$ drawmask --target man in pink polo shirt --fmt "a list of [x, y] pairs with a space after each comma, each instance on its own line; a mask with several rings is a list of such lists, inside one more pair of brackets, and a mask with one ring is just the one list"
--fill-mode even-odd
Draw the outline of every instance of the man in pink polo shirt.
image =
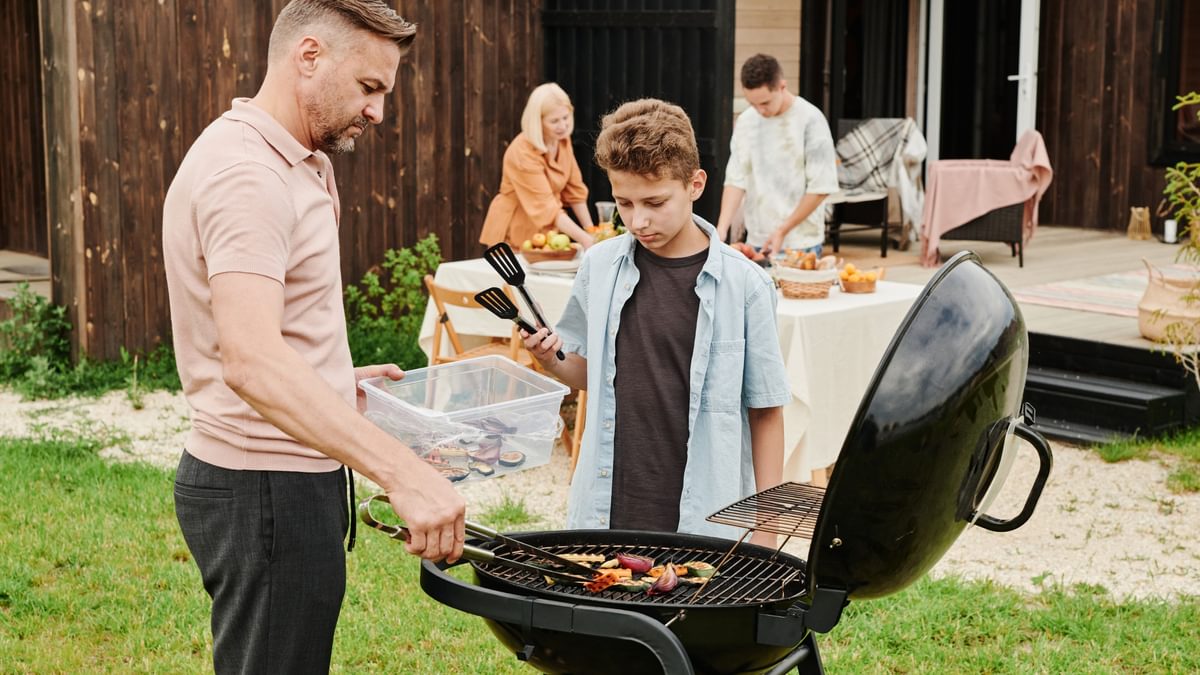
[[403, 376], [397, 365], [352, 367], [342, 303], [338, 238], [339, 203], [328, 153], [349, 152], [369, 124], [379, 124], [401, 60], [417, 30], [379, 0], [293, 0], [281, 11], [270, 37], [267, 74], [254, 99], [239, 99], [201, 134], [185, 157], [169, 189], [164, 206], [163, 246], [178, 367], [194, 415], [175, 481], [176, 516], [212, 600], [213, 660], [217, 672], [327, 672], [345, 584], [343, 538], [354, 514], [348, 506], [346, 466], [381, 485], [412, 532], [407, 550], [428, 559], [456, 559], [462, 552], [465, 503], [449, 483], [402, 444], [364, 419], [356, 381], [376, 375]]

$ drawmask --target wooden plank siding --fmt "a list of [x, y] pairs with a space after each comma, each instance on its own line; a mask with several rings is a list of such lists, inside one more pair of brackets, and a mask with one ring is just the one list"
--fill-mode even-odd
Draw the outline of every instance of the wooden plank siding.
[[[43, 246], [52, 259], [54, 301], [71, 306], [78, 349], [94, 357], [117, 358], [121, 347], [146, 350], [169, 338], [170, 325], [161, 250], [161, 209], [166, 190], [189, 146], [211, 121], [227, 110], [233, 97], [254, 95], [265, 73], [269, 32], [285, 0], [246, 3], [238, 0], [92, 0], [61, 7], [61, 2], [42, 0], [25, 15], [8, 8], [0, 21], [39, 21], [44, 63], [47, 142], [34, 138], [33, 160], [48, 158], [45, 193], [20, 208], [29, 213], [42, 202], [41, 226], [51, 223], [54, 236]], [[414, 49], [402, 64], [382, 122], [359, 138], [357, 152], [333, 158], [341, 201], [342, 279], [349, 284], [381, 261], [386, 248], [408, 245], [430, 233], [438, 234], [445, 258], [460, 259], [481, 253], [477, 237], [491, 196], [498, 187], [504, 149], [519, 130], [519, 117], [529, 90], [542, 80], [540, 0], [402, 0], [394, 3], [400, 13], [420, 26]], [[2, 72], [39, 74], [36, 50], [30, 64], [13, 63]], [[29, 41], [9, 40], [0, 65], [5, 67]], [[19, 85], [5, 86], [6, 106], [15, 107]], [[10, 171], [18, 155], [5, 149], [0, 171]], [[4, 126], [11, 138], [29, 138], [33, 130]], [[1, 124], [13, 124], [26, 117], [7, 111]]]
[[[1149, 117], [1150, 81], [1146, 74], [1153, 72], [1153, 39], [1154, 3], [1148, 0], [1101, 0], [1084, 13], [1070, 0], [1043, 0], [1039, 54], [1039, 81], [1037, 126], [1043, 132], [1055, 179], [1040, 204], [1040, 221], [1103, 229], [1122, 229], [1127, 226], [1130, 206], [1157, 207], [1164, 183], [1161, 168], [1150, 165], [1147, 150]], [[1153, 218], [1155, 229], [1161, 227], [1157, 218]]]
[[45, 216], [42, 99], [40, 76], [40, 54], [37, 5], [25, 2], [9, 2], [0, 11], [0, 90], [0, 132], [8, 149], [0, 155], [0, 185], [5, 186], [0, 201], [0, 247], [41, 256], [48, 256], [48, 230]]

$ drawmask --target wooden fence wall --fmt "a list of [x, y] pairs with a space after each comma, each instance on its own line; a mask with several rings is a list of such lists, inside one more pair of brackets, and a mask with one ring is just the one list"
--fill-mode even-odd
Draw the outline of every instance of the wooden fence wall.
[[1150, 0], [1099, 0], [1082, 12], [1073, 0], [1044, 0], [1042, 16], [1039, 59], [1038, 128], [1043, 133], [1054, 172], [1053, 183], [1040, 205], [1041, 222], [1120, 230], [1127, 226], [1130, 206], [1148, 206], [1154, 212], [1164, 187], [1163, 168], [1149, 165], [1148, 144], [1151, 84], [1148, 74], [1154, 71], [1154, 3]]
[[[194, 138], [238, 96], [253, 96], [265, 72], [267, 41], [273, 20], [285, 1], [201, 0], [90, 0], [65, 11], [60, 0], [40, 0], [47, 98], [57, 101], [48, 118], [52, 236], [51, 252], [55, 300], [70, 307], [81, 351], [96, 357], [115, 358], [121, 348], [150, 348], [169, 337], [168, 304], [160, 249], [162, 200], [177, 167]], [[431, 232], [439, 235], [446, 258], [464, 258], [482, 251], [476, 239], [491, 194], [498, 188], [503, 150], [519, 129], [519, 116], [528, 92], [541, 76], [540, 0], [401, 0], [393, 3], [404, 17], [419, 24], [418, 42], [401, 68], [382, 123], [359, 138], [357, 152], [334, 160], [342, 207], [341, 238], [344, 282], [356, 281], [371, 266], [382, 261], [385, 248], [408, 245]]]
[[0, 248], [43, 256], [48, 252], [48, 236], [45, 215], [42, 145], [42, 107], [39, 74], [39, 44], [37, 7], [26, 2], [10, 2], [0, 10], [0, 138], [7, 147], [0, 155], [0, 234]]

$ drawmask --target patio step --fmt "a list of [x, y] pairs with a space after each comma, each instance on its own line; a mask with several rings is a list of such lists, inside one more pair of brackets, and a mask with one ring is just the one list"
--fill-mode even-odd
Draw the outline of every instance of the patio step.
[[1028, 372], [1024, 399], [1037, 409], [1036, 428], [1045, 435], [1085, 443], [1095, 443], [1134, 436], [1153, 436], [1186, 425], [1187, 392], [1181, 388], [1138, 382], [1127, 379], [1032, 365]]

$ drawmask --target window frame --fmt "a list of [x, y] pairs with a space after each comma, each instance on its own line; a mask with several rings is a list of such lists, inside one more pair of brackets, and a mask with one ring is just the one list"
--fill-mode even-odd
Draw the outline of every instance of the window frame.
[[1175, 123], [1177, 114], [1172, 108], [1176, 104], [1178, 95], [1188, 93], [1179, 91], [1183, 5], [1181, 0], [1158, 0], [1156, 10], [1154, 33], [1154, 43], [1156, 47], [1154, 74], [1151, 80], [1150, 110], [1148, 115], [1150, 127], [1148, 148], [1150, 164], [1158, 166], [1171, 166], [1181, 161], [1190, 162], [1200, 161], [1200, 143], [1185, 143], [1169, 139], [1170, 131]]

